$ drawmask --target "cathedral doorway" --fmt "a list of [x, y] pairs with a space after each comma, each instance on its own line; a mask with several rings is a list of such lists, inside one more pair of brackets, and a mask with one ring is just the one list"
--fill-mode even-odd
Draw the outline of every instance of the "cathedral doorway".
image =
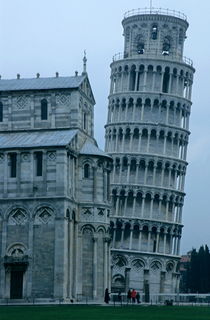
[[16, 269], [18, 270], [12, 268], [11, 271], [10, 288], [10, 299], [22, 299], [23, 297], [23, 274], [24, 272], [25, 271]]

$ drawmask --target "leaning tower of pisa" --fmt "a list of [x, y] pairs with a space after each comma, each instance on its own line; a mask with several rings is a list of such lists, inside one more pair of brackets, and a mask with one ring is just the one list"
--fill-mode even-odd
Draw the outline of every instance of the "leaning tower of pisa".
[[106, 126], [106, 150], [113, 158], [113, 168], [111, 182], [111, 187], [113, 206], [111, 217], [112, 247], [111, 253], [112, 263], [112, 291], [125, 291], [134, 288], [142, 294], [145, 301], [149, 301], [159, 294], [178, 293], [179, 277], [178, 266], [180, 250], [180, 242], [182, 230], [182, 211], [185, 193], [184, 188], [186, 169], [187, 165], [186, 158], [189, 133], [189, 122], [194, 68], [191, 60], [182, 56], [188, 23], [185, 15], [175, 11], [159, 9], [138, 9], [126, 13], [122, 22], [124, 33], [124, 53], [115, 55], [111, 64], [111, 85], [109, 99], [108, 119]]

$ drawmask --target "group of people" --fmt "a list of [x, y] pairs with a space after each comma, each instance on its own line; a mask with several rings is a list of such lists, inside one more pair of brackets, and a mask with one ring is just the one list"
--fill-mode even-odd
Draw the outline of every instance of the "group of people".
[[127, 302], [129, 303], [133, 302], [131, 303], [136, 303], [136, 300], [139, 305], [140, 301], [140, 296], [139, 292], [138, 292], [134, 289], [133, 288], [131, 292], [130, 288], [127, 293]]
[[[136, 301], [139, 305], [140, 301], [140, 296], [139, 292], [138, 292], [134, 289], [130, 290], [130, 288], [127, 293], [127, 303], [136, 303]], [[110, 294], [108, 290], [108, 288], [106, 288], [105, 293], [104, 299], [105, 303], [107, 303], [108, 304], [110, 300]], [[120, 302], [122, 302], [121, 290], [120, 292], [119, 290], [117, 298], [118, 298], [119, 303]]]

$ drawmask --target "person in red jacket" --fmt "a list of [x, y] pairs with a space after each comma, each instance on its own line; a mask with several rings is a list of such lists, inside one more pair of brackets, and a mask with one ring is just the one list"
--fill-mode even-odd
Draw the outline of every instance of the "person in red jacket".
[[131, 293], [132, 303], [135, 303], [136, 299], [136, 295], [137, 293], [135, 289], [133, 289]]

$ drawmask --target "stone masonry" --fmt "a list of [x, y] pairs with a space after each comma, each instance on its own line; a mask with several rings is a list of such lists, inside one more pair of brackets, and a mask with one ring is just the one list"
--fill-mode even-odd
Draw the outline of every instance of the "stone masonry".
[[178, 264], [180, 258], [179, 254], [182, 229], [182, 210], [184, 199], [184, 183], [187, 165], [186, 158], [189, 133], [189, 121], [191, 105], [191, 96], [194, 68], [191, 60], [183, 57], [183, 49], [188, 23], [184, 15], [174, 11], [155, 9], [150, 10], [134, 10], [126, 13], [122, 22], [124, 39], [124, 53], [115, 55], [111, 64], [111, 86], [109, 98], [108, 120], [106, 126], [106, 152], [113, 157], [113, 169], [111, 179], [112, 208], [111, 219], [112, 245], [111, 249], [112, 263], [112, 291], [126, 291], [130, 288], [134, 288], [144, 296], [146, 302], [156, 298], [157, 294], [178, 293], [179, 281]]
[[87, 60], [84, 60], [84, 71], [82, 75], [77, 74], [73, 77], [61, 77], [57, 74], [52, 78], [41, 78], [39, 74], [33, 79], [21, 79], [19, 75], [16, 80], [0, 80], [0, 300], [25, 298], [29, 301], [43, 299], [47, 301], [55, 299], [83, 301], [93, 299], [101, 299], [109, 282], [109, 214], [110, 210], [109, 195], [109, 178], [111, 158], [98, 148], [93, 135], [93, 110], [95, 102], [85, 68]]

